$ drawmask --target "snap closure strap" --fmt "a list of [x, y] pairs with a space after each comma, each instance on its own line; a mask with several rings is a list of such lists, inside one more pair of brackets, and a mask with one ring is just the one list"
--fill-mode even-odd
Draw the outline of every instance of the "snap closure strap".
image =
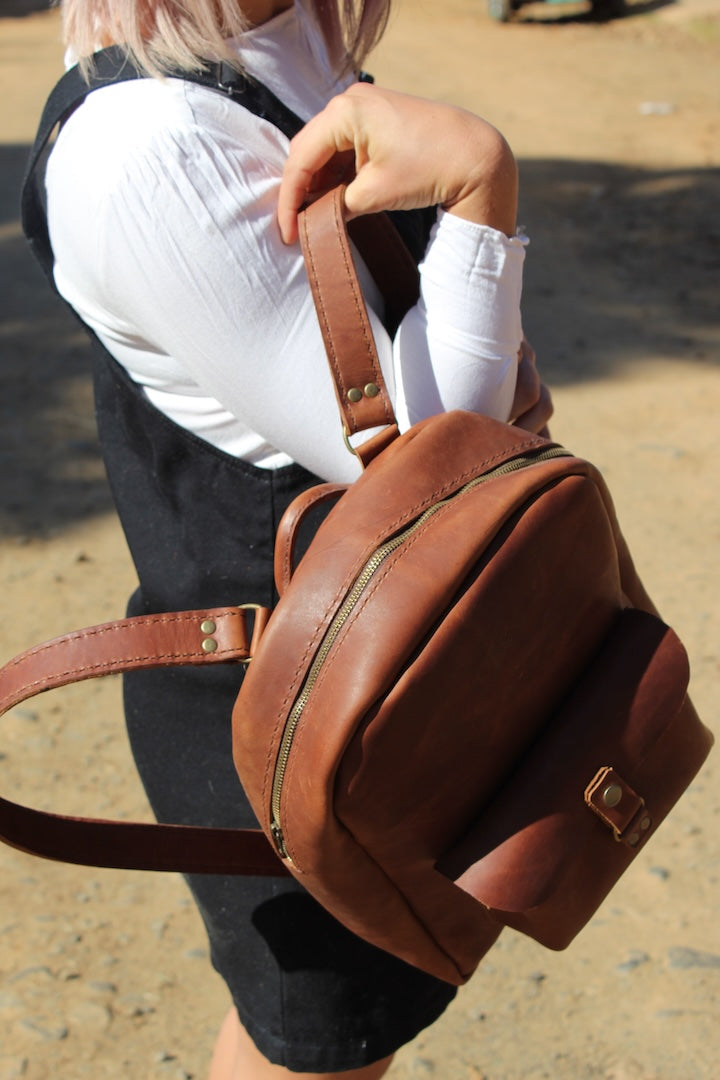
[[586, 804], [611, 830], [616, 840], [635, 850], [641, 846], [652, 831], [652, 818], [645, 805], [644, 799], [610, 766], [604, 766], [596, 774], [585, 790], [584, 796]]

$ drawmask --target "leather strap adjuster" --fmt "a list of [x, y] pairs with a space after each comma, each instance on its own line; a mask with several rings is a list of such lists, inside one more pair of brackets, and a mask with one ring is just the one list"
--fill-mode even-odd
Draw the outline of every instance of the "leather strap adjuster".
[[647, 809], [643, 798], [610, 766], [604, 766], [596, 774], [584, 792], [585, 803], [611, 830], [616, 840], [635, 850], [643, 844], [652, 830], [652, 818]]

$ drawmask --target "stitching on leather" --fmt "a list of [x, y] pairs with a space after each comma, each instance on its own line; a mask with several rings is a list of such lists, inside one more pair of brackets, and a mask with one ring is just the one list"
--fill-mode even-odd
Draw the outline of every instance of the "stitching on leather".
[[[305, 249], [307, 253], [306, 262], [314, 294], [317, 300], [318, 316], [322, 321], [329, 359], [334, 375], [335, 380], [339, 388], [343, 388], [344, 386], [331, 333], [325, 305], [310, 241], [309, 225], [307, 215], [302, 215], [302, 227], [306, 242]], [[346, 400], [341, 403], [341, 408], [349, 414], [354, 425], [355, 421], [351, 404]]]
[[269, 774], [273, 771], [279, 745], [274, 747], [279, 728], [287, 723], [289, 702], [294, 704], [297, 694], [298, 684], [307, 665], [308, 658], [314, 651], [325, 632], [335, 610], [346, 593], [357, 573], [356, 570], [352, 575], [346, 574], [331, 600], [327, 603], [324, 616], [317, 625], [296, 667], [286, 693], [280, 705], [268, 744], [268, 749], [262, 784], [262, 799], [265, 804], [269, 798]]
[[[390, 572], [396, 567], [398, 563], [424, 535], [436, 518], [430, 519], [390, 557], [382, 570], [378, 572], [369, 588], [365, 592], [361, 600], [355, 607], [350, 618], [346, 621], [341, 634], [335, 642], [335, 646], [323, 665], [322, 669], [314, 685], [314, 692], [321, 688], [339, 654], [339, 647], [363, 611]], [[289, 779], [294, 769], [294, 758], [288, 766], [287, 775]], [[301, 733], [305, 726], [304, 722], [297, 729], [296, 736]]]
[[380, 370], [373, 335], [368, 336], [366, 321], [367, 317], [364, 302], [358, 292], [355, 278], [351, 270], [352, 261], [345, 240], [345, 231], [340, 208], [339, 199], [335, 199], [333, 203], [334, 215], [338, 236], [341, 242], [341, 251], [348, 281], [357, 312], [360, 317], [361, 326], [371, 368], [375, 376], [376, 381], [384, 387], [382, 398], [383, 409], [386, 421], [390, 423], [394, 421], [394, 414], [390, 408], [383, 376]]
[[[352, 615], [345, 623], [342, 633], [335, 642], [335, 646], [323, 665], [313, 689], [314, 693], [318, 691], [326, 680], [339, 654], [339, 646], [356, 623], [364, 608], [368, 604], [387, 576], [397, 565], [401, 558], [405, 557], [415, 544], [421, 540], [426, 532], [437, 520], [437, 514], [427, 520], [388, 560], [381, 571], [375, 576], [371, 585], [353, 610]], [[286, 774], [286, 782], [291, 784], [295, 769], [296, 754], [289, 759]], [[295, 739], [301, 738], [308, 720], [303, 716], [303, 721], [296, 730]], [[286, 835], [287, 850], [291, 851], [291, 842]]]
[[[435, 489], [418, 502], [409, 507], [393, 521], [383, 525], [381, 529], [369, 543], [371, 549], [376, 546], [378, 541], [384, 539], [401, 527], [409, 520], [420, 515], [429, 506], [468, 481], [479, 477], [485, 469], [491, 467], [497, 462], [503, 462], [514, 455], [517, 451], [534, 449], [544, 441], [536, 437], [516, 444], [484, 460], [452, 478], [440, 487]], [[562, 463], [567, 467], [570, 458], [561, 458]]]
[[[429, 519], [388, 561], [383, 570], [379, 572], [372, 585], [366, 592], [360, 602], [353, 611], [352, 616], [345, 624], [342, 634], [335, 643], [335, 647], [325, 662], [313, 689], [314, 693], [321, 688], [339, 654], [339, 646], [358, 619], [363, 609], [370, 601], [375, 593], [380, 587], [385, 578], [397, 564], [422, 537], [435, 519]], [[295, 765], [297, 753], [289, 757], [285, 779], [286, 784], [290, 785], [296, 770]], [[296, 731], [294, 740], [302, 739], [302, 734], [307, 725], [307, 718], [305, 716]], [[285, 841], [291, 856], [293, 850], [291, 838], [285, 834]], [[301, 871], [301, 865], [294, 860]]]
[[297, 665], [286, 693], [280, 705], [268, 744], [262, 784], [262, 802], [269, 804], [271, 789], [270, 774], [274, 772], [275, 763], [279, 749], [279, 744], [275, 747], [276, 738], [279, 730], [284, 727], [287, 721], [289, 704], [294, 701], [296, 694], [296, 689], [300, 680], [308, 658], [314, 649], [323, 630], [323, 624], [319, 623]]
[[[508, 451], [494, 455], [476, 467], [460, 475], [411, 508], [376, 535], [382, 540], [400, 527], [410, 518], [415, 517], [425, 508], [448, 490], [452, 490], [468, 478], [473, 478], [477, 473], [477, 468], [482, 468], [522, 447], [540, 443], [538, 438], [529, 443], [525, 442], [517, 444]], [[401, 556], [407, 553], [422, 536], [431, 523], [435, 521], [434, 517], [425, 523], [388, 562], [384, 569], [379, 573], [373, 585], [356, 609], [352, 620], [348, 623], [349, 627], [377, 588]], [[327, 611], [332, 613], [350, 588], [358, 573], [357, 561], [352, 571], [346, 575], [333, 600], [327, 605]], [[332, 666], [334, 656], [327, 661], [320, 678], [320, 683], [324, 679], [326, 671]], [[319, 626], [315, 632], [311, 643], [317, 640], [319, 631], [323, 626]], [[377, 537], [366, 548], [374, 549], [377, 545]], [[302, 656], [301, 668], [308, 654], [309, 647]], [[331, 620], [331, 616], [324, 621], [328, 624]], [[358, 560], [362, 565], [365, 556]], [[289, 694], [283, 705], [288, 701]], [[288, 772], [292, 771], [291, 765]], [[565, 463], [568, 459], [562, 459]]]
[[[198, 612], [139, 617], [115, 623], [111, 623], [78, 631], [58, 640], [52, 641], [39, 645], [8, 662], [7, 668], [28, 662], [31, 658], [49, 650], [60, 650], [64, 644], [113, 633], [131, 633], [135, 627], [168, 625], [174, 623], [188, 623], [196, 621], [202, 608]], [[244, 619], [243, 613], [232, 609], [223, 610], [210, 609], [216, 618], [237, 618]], [[162, 655], [174, 655], [171, 653]], [[187, 655], [179, 653], [176, 655]]]
[[[124, 657], [120, 659], [82, 666], [75, 666], [23, 684], [20, 699], [15, 693], [0, 698], [0, 711], [4, 710], [6, 702], [11, 701], [18, 703], [37, 692], [37, 688], [45, 687], [49, 689], [58, 688], [67, 677], [77, 675], [77, 681], [82, 681], [82, 676], [92, 672], [119, 673], [127, 664], [140, 664], [149, 660], [159, 665], [165, 662], [175, 660], [189, 660], [193, 658], [202, 658], [205, 663], [212, 659], [197, 651], [183, 652], [153, 653], [146, 655], [140, 655]], [[236, 655], [238, 650], [234, 649], [218, 649], [211, 657], [216, 660], [227, 654]]]
[[[538, 436], [516, 443], [508, 449], [493, 455], [457, 476], [409, 509], [382, 530], [369, 545], [371, 550], [377, 545], [377, 538], [383, 538], [393, 533], [410, 518], [417, 516], [424, 508], [464, 482], [480, 474], [483, 469], [507, 458], [522, 449], [531, 449], [543, 442]], [[286, 721], [288, 703], [291, 699], [300, 673], [304, 666], [308, 656], [332, 616], [328, 616], [316, 629], [293, 675], [292, 681], [276, 719], [268, 746], [262, 786], [263, 802], [267, 804], [269, 778], [276, 756], [273, 751], [278, 730]], [[327, 605], [326, 612], [333, 612], [358, 573], [357, 562], [352, 572], [346, 575], [333, 600]], [[401, 549], [404, 554], [423, 534], [428, 523]], [[378, 577], [375, 588], [397, 560], [393, 559]], [[288, 769], [288, 778], [292, 775], [295, 759], [291, 759]], [[357, 611], [368, 601], [366, 596]], [[566, 466], [570, 459], [562, 458]], [[333, 663], [331, 657], [328, 667]]]
[[[322, 291], [321, 283], [310, 243], [306, 243], [306, 251], [318, 306], [318, 314], [322, 319], [329, 356], [336, 382], [341, 391], [341, 410], [350, 417], [353, 428], [358, 422], [355, 411], [344, 393], [345, 385], [339, 364]], [[366, 322], [350, 268], [343, 232], [339, 226], [339, 206], [334, 202], [334, 214], [337, 234], [343, 242], [340, 246], [346, 273], [356, 311], [360, 317], [363, 337], [372, 370], [377, 381], [385, 383], [379, 370], [372, 337], [368, 335]], [[384, 416], [388, 423], [394, 419], [385, 390], [382, 400]], [[307, 215], [303, 215], [303, 230], [306, 240], [309, 240], [310, 233]]]
[[[55, 671], [26, 683], [14, 691], [0, 697], [0, 709], [6, 709], [8, 701], [18, 703], [37, 692], [40, 687], [54, 688], [58, 681], [77, 674], [79, 682], [87, 673], [100, 672], [114, 673], [126, 665], [151, 661], [159, 664], [165, 661], [197, 658], [205, 660], [218, 659], [227, 655], [235, 655], [242, 650], [228, 646], [220, 646], [216, 652], [206, 657], [197, 650], [139, 654], [83, 665], [74, 665], [61, 671]], [[49, 651], [62, 652], [65, 646], [73, 645], [87, 639], [115, 634], [127, 634], [140, 627], [154, 627], [176, 623], [185, 624], [196, 622], [200, 612], [192, 612], [144, 617], [136, 617], [136, 621], [127, 621], [116, 624], [109, 624], [76, 632], [62, 639], [45, 643], [9, 661], [5, 669], [17, 671], [30, 664], [39, 656]], [[212, 609], [215, 619], [244, 619], [244, 614], [234, 609]]]

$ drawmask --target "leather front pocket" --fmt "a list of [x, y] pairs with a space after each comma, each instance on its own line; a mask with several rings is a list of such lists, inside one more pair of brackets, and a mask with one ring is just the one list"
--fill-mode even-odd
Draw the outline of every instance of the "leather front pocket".
[[437, 869], [488, 909], [501, 922], [524, 932], [550, 948], [563, 949], [585, 924], [698, 771], [713, 741], [698, 719], [686, 695], [689, 673], [686, 652], [673, 631], [653, 615], [629, 608], [620, 613], [600, 651], [547, 726], [459, 844], [438, 862]]

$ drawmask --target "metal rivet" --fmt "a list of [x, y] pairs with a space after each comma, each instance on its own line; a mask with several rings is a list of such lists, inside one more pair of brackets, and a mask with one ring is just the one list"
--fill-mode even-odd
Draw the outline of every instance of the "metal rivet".
[[363, 395], [361, 390], [358, 388], [350, 388], [347, 394], [348, 400], [353, 403], [357, 403], [361, 400]]
[[205, 653], [213, 653], [218, 649], [218, 644], [216, 640], [208, 637], [203, 640], [201, 645], [202, 649]]
[[379, 388], [376, 384], [372, 383], [368, 383], [364, 388], [364, 393], [366, 397], [370, 398], [374, 398], [380, 393]]
[[623, 795], [623, 791], [621, 786], [617, 784], [611, 784], [603, 791], [602, 798], [606, 807], [611, 808], [615, 807], [621, 802]]
[[640, 823], [640, 829], [644, 831], [650, 828], [651, 822], [650, 817], [644, 817]]
[[216, 624], [214, 620], [208, 618], [201, 623], [200, 628], [202, 633], [208, 635], [213, 634], [216, 630]]
[[635, 846], [638, 844], [640, 837], [638, 833], [633, 833], [628, 836], [627, 843], [631, 846]]

